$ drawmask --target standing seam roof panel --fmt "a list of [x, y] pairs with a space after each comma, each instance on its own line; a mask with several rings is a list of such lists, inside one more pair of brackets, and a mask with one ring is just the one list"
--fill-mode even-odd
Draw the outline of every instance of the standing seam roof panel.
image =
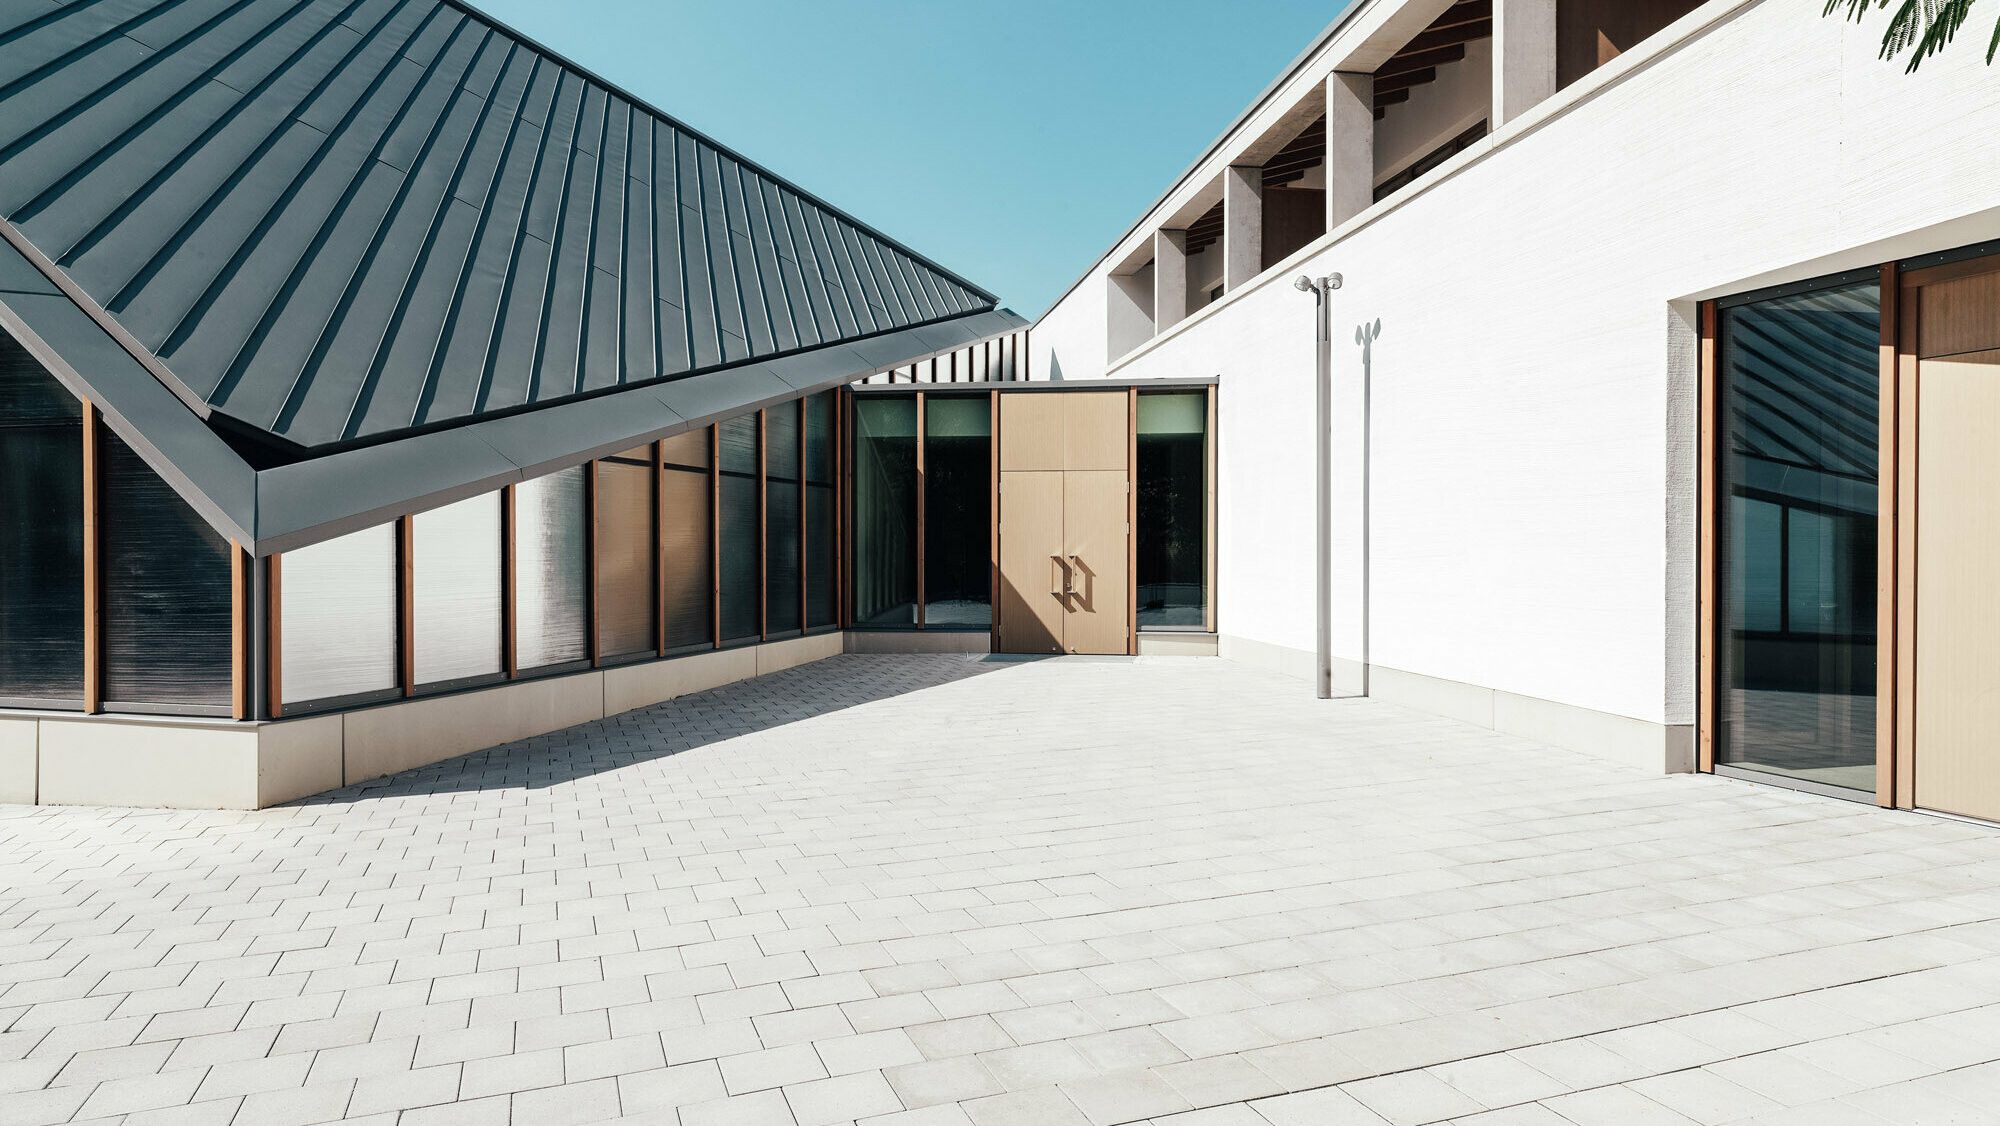
[[157, 359], [156, 372], [189, 399], [293, 446], [332, 448], [633, 383], [670, 378], [926, 323], [993, 305], [991, 297], [455, 0], [85, 0], [64, 6], [19, 0], [0, 16], [0, 214]]

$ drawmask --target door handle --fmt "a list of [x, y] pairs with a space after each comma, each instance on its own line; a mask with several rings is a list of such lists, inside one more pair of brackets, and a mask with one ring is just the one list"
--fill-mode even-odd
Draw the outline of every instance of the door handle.
[[[1066, 597], [1070, 592], [1070, 580], [1068, 568], [1061, 555], [1051, 554], [1050, 558], [1052, 563], [1051, 576], [1051, 589], [1049, 593], [1056, 597]], [[1063, 574], [1059, 590], [1056, 575], [1057, 568], [1062, 568]]]

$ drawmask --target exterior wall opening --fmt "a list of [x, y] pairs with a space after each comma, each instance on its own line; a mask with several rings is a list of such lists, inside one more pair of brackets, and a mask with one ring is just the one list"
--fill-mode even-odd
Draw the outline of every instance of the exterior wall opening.
[[1717, 514], [1719, 613], [1715, 762], [1827, 786], [1873, 792], [1877, 757], [1876, 690], [1880, 305], [1878, 281], [1863, 281], [1724, 306], [1720, 311], [1718, 388], [1722, 434]]

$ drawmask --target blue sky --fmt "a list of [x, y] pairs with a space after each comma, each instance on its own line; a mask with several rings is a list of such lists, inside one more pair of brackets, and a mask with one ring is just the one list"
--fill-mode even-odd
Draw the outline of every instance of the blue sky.
[[1255, 0], [1239, 5], [1190, 0], [1019, 0], [1003, 5], [950, 0], [559, 0], [472, 0], [489, 13], [995, 293], [1024, 316], [1037, 316], [1346, 5], [1347, 0]]

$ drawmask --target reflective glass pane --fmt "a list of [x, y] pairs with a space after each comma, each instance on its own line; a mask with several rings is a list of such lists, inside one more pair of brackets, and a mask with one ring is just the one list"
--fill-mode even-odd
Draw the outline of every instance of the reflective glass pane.
[[755, 478], [726, 474], [721, 477], [721, 611], [723, 639], [727, 641], [754, 639], [760, 635], [759, 587], [761, 564], [757, 486]]
[[653, 447], [648, 444], [599, 461], [597, 489], [598, 619], [601, 653], [608, 658], [656, 649], [656, 626], [654, 560], [654, 529], [655, 509]]
[[916, 622], [916, 555], [915, 532], [916, 474], [916, 405], [914, 395], [864, 395], [853, 399], [854, 436], [853, 491], [854, 624], [862, 626], [914, 626]]
[[1721, 530], [1724, 644], [1719, 647], [1720, 710], [1716, 746], [1719, 761], [1820, 783], [1872, 791], [1875, 784], [1876, 599], [1879, 399], [1879, 297], [1877, 283], [1870, 281], [1722, 309], [1720, 370], [1725, 434], [1721, 482], [1729, 510]]
[[281, 619], [282, 701], [288, 705], [397, 689], [399, 685], [397, 662], [397, 538], [394, 524], [385, 524], [289, 552], [282, 555], [280, 590]]
[[664, 460], [667, 465], [706, 470], [710, 463], [710, 430], [706, 427], [700, 427], [664, 440]]
[[795, 482], [783, 482], [773, 479], [767, 485], [766, 580], [768, 587], [768, 627], [772, 634], [801, 629], [802, 616], [800, 494], [801, 486]]
[[711, 478], [706, 472], [669, 469], [665, 475], [664, 603], [666, 615], [667, 644], [670, 649], [713, 642], [711, 523]]
[[837, 393], [830, 391], [809, 397], [804, 400], [806, 443], [805, 477], [808, 482], [829, 484], [834, 480], [834, 415]]
[[501, 672], [501, 497], [496, 491], [414, 516], [413, 538], [414, 569], [412, 578], [415, 679], [421, 685], [495, 675]]
[[520, 483], [515, 489], [516, 667], [525, 670], [587, 659], [587, 536], [584, 496], [586, 468], [579, 466]]
[[81, 704], [83, 681], [83, 492], [81, 405], [12, 338], [0, 332], [0, 697]]
[[232, 695], [232, 572], [229, 542], [217, 533], [128, 446], [107, 430], [102, 436], [100, 509], [103, 586], [104, 699], [111, 703], [182, 704], [213, 708], [229, 708]]
[[1137, 401], [1136, 594], [1138, 626], [1143, 629], [1204, 629], [1207, 542], [1206, 517], [1206, 395], [1196, 392], [1141, 393]]
[[723, 472], [755, 475], [758, 470], [758, 419], [755, 412], [722, 421], [718, 427], [720, 465]]
[[766, 439], [768, 446], [766, 461], [766, 473], [773, 479], [795, 480], [799, 478], [802, 452], [801, 445], [800, 404], [798, 399], [773, 406], [766, 411]]
[[955, 396], [932, 394], [925, 399], [925, 626], [989, 628], [991, 621], [991, 404], [989, 395]]
[[809, 485], [806, 490], [807, 548], [807, 626], [813, 628], [837, 624], [834, 584], [834, 567], [837, 545], [834, 533], [835, 491], [831, 485]]

